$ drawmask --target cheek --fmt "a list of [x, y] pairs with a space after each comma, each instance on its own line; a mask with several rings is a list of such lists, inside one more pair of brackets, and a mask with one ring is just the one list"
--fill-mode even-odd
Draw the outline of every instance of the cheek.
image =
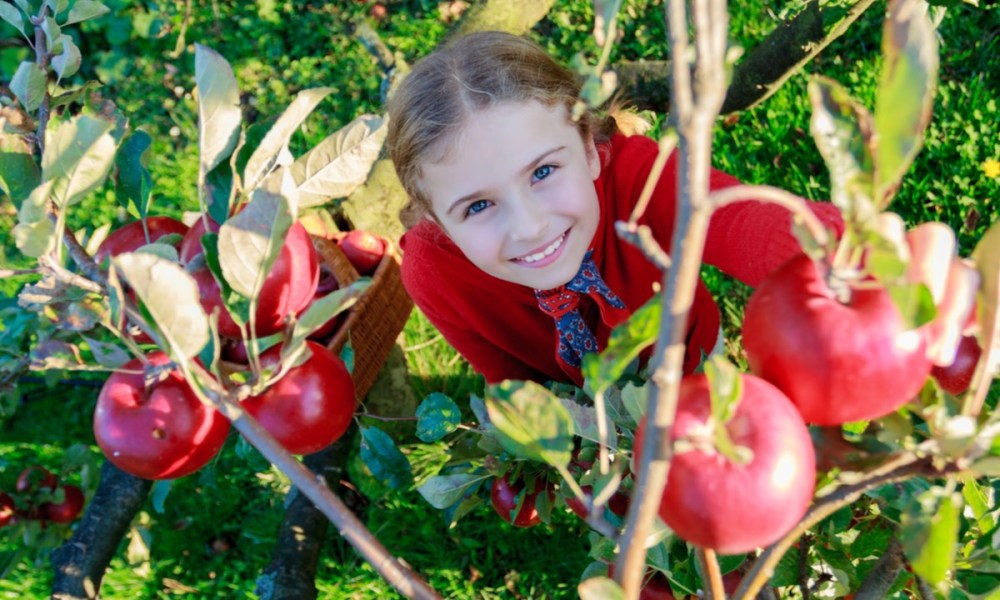
[[465, 225], [448, 234], [451, 239], [474, 265], [481, 268], [495, 261], [500, 249], [502, 238], [501, 234], [495, 228], [482, 225], [478, 226]]

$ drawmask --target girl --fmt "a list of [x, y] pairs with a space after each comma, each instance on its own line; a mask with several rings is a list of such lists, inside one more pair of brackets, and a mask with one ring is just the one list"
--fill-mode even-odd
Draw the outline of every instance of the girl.
[[[662, 274], [633, 246], [617, 237], [614, 222], [628, 219], [657, 154], [657, 144], [646, 136], [622, 134], [614, 118], [599, 119], [589, 113], [575, 123], [569, 116], [581, 89], [576, 76], [527, 39], [499, 32], [480, 32], [465, 37], [419, 61], [389, 101], [388, 153], [411, 200], [401, 216], [410, 230], [401, 238], [403, 283], [417, 305], [442, 334], [490, 383], [506, 379], [554, 380], [581, 384], [580, 358], [605, 346], [610, 331], [650, 298]], [[799, 250], [787, 209], [751, 201], [728, 206], [713, 214], [703, 260], [751, 286]], [[704, 283], [698, 288], [687, 327], [686, 373], [714, 348], [720, 335], [720, 314]], [[650, 226], [661, 247], [670, 248], [676, 210], [676, 161], [671, 157], [641, 223]], [[838, 211], [830, 204], [811, 203], [812, 210], [839, 235], [842, 225]], [[733, 177], [713, 171], [712, 189], [739, 184]]]

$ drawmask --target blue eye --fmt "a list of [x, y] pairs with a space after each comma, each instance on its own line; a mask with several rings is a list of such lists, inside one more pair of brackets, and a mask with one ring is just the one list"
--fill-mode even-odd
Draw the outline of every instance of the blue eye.
[[546, 178], [554, 172], [555, 168], [553, 165], [543, 165], [534, 170], [532, 174], [532, 179], [537, 182]]
[[477, 214], [482, 211], [489, 207], [491, 201], [485, 200], [476, 200], [468, 205], [463, 215], [466, 217]]

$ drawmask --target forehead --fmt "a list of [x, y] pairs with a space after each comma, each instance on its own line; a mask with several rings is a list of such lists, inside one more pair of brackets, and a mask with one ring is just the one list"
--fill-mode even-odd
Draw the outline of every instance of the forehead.
[[433, 203], [443, 194], [456, 194], [456, 198], [462, 195], [456, 188], [471, 186], [465, 193], [493, 185], [514, 174], [544, 152], [557, 147], [583, 143], [578, 127], [570, 118], [568, 110], [563, 105], [549, 106], [532, 100], [527, 102], [504, 103], [469, 113], [456, 131], [430, 148], [421, 170], [421, 186]]

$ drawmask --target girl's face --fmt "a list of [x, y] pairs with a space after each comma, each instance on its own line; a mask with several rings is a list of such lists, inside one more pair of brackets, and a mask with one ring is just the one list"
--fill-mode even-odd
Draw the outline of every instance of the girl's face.
[[599, 205], [593, 180], [600, 174], [600, 161], [592, 139], [583, 139], [563, 106], [549, 107], [537, 101], [502, 104], [473, 114], [440, 161], [423, 165], [420, 183], [441, 226], [472, 263], [492, 276], [536, 289], [550, 289], [566, 283], [576, 275], [598, 227]]

